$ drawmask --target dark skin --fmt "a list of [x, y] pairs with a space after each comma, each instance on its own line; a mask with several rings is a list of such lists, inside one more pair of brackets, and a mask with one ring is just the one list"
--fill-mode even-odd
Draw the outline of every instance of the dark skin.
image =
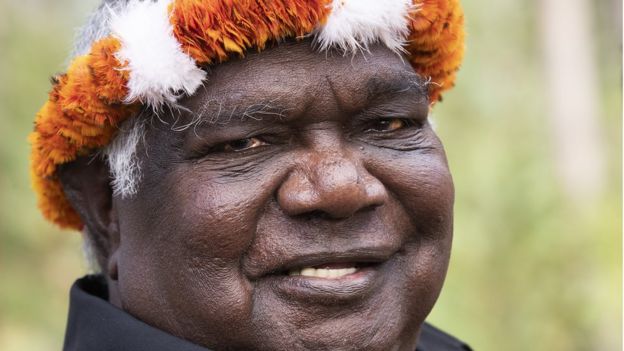
[[[217, 350], [414, 350], [420, 328], [439, 295], [448, 265], [452, 234], [453, 186], [442, 145], [427, 121], [428, 105], [426, 84], [400, 56], [381, 46], [372, 46], [370, 53], [347, 56], [315, 52], [308, 41], [282, 44], [257, 54], [211, 67], [205, 88], [180, 102], [188, 111], [166, 114], [150, 123], [138, 153], [143, 174], [138, 193], [130, 198], [113, 197], [102, 160], [80, 160], [63, 168], [60, 175], [68, 195], [98, 245], [110, 291], [110, 302], [149, 324], [190, 341]], [[317, 268], [315, 275], [303, 275], [304, 268]]]

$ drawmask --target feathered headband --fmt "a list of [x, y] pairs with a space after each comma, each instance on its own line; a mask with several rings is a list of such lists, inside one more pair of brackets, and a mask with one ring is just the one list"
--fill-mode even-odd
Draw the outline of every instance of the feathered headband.
[[130, 0], [126, 6], [111, 14], [110, 35], [95, 42], [87, 54], [74, 58], [66, 73], [54, 78], [49, 98], [36, 116], [34, 131], [29, 138], [32, 145], [31, 172], [33, 186], [38, 196], [38, 205], [46, 218], [64, 228], [82, 229], [82, 221], [65, 196], [56, 172], [57, 167], [109, 144], [121, 122], [135, 114], [144, 104], [157, 108], [175, 102], [180, 96], [193, 94], [206, 78], [206, 73], [201, 67], [226, 61], [232, 57], [242, 57], [248, 49], [262, 50], [267, 44], [288, 38], [312, 35], [320, 49], [337, 48], [346, 52], [364, 49], [373, 42], [381, 42], [393, 50], [406, 52], [415, 71], [433, 82], [429, 89], [430, 102], [439, 101], [442, 92], [452, 87], [463, 55], [463, 13], [458, 0], [187, 0]]

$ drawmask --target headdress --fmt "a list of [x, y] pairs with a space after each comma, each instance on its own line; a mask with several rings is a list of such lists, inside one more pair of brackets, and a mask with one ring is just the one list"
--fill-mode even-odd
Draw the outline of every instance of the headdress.
[[47, 100], [36, 116], [34, 131], [29, 138], [32, 145], [31, 172], [33, 186], [38, 196], [38, 205], [46, 218], [62, 227], [82, 229], [82, 221], [65, 196], [56, 172], [59, 166], [108, 145], [115, 135], [120, 123], [136, 114], [141, 106], [161, 107], [173, 103], [182, 96], [193, 94], [206, 78], [204, 67], [226, 61], [231, 58], [244, 56], [248, 50], [262, 50], [268, 45], [288, 38], [312, 36], [320, 50], [336, 48], [348, 53], [366, 49], [370, 43], [379, 42], [398, 52], [405, 52], [414, 70], [431, 81], [429, 96], [432, 103], [441, 99], [441, 93], [454, 85], [455, 75], [463, 56], [463, 13], [458, 0], [150, 0], [129, 0], [125, 6], [111, 11], [110, 34], [93, 43], [89, 52], [74, 58], [66, 73], [53, 77], [53, 87]]

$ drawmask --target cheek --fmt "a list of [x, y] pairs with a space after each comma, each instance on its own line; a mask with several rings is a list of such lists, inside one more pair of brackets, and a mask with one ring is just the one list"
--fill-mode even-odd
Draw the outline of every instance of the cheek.
[[[189, 167], [181, 166], [169, 174], [147, 194], [139, 194], [133, 200], [124, 202], [123, 210], [135, 214], [120, 219], [122, 236], [120, 263], [120, 286], [127, 309], [149, 323], [170, 330], [180, 330], [180, 334], [187, 335], [187, 331], [198, 328], [197, 323], [203, 324], [200, 339], [220, 340], [231, 333], [214, 325], [241, 326], [249, 320], [252, 307], [252, 293], [250, 284], [241, 272], [240, 262], [254, 239], [258, 218], [272, 198], [273, 181], [271, 177], [263, 174], [233, 182], [215, 182], [210, 173]], [[167, 318], [162, 320], [159, 311], [165, 311], [180, 318]]]
[[237, 261], [252, 241], [256, 230], [256, 219], [263, 208], [262, 204], [267, 200], [260, 192], [262, 185], [245, 182], [223, 185], [215, 184], [207, 180], [202, 179], [200, 174], [196, 179], [186, 179], [181, 182], [178, 193], [173, 196], [186, 198], [177, 210], [180, 215], [179, 224], [185, 240], [184, 245], [189, 252], [194, 251], [197, 256], [209, 258], [217, 258], [228, 261]]
[[405, 297], [407, 303], [419, 311], [419, 315], [426, 316], [435, 302], [442, 287], [449, 261], [452, 240], [454, 191], [452, 179], [444, 154], [441, 150], [437, 153], [421, 154], [400, 154], [396, 157], [373, 158], [370, 162], [370, 171], [383, 182], [407, 214], [414, 229], [407, 241], [404, 258], [405, 262], [404, 283], [411, 287]]
[[[386, 182], [407, 212], [415, 230], [408, 242], [408, 249], [417, 250], [411, 257], [417, 257], [418, 261], [412, 264], [418, 271], [430, 275], [420, 278], [432, 280], [437, 277], [441, 282], [444, 277], [450, 254], [453, 223], [454, 185], [444, 155], [440, 153], [395, 159], [387, 167], [388, 177]], [[390, 177], [390, 173], [395, 175]]]
[[254, 239], [258, 219], [266, 207], [266, 203], [272, 199], [274, 181], [268, 176], [260, 174], [237, 181], [215, 181], [212, 172], [204, 171], [199, 166], [183, 165], [166, 175], [157, 186], [153, 186], [147, 194], [141, 194], [131, 201], [132, 212], [140, 215], [132, 216], [134, 221], [128, 228], [144, 234], [132, 235], [138, 245], [148, 243], [164, 253], [175, 250], [177, 255], [187, 258], [212, 258], [220, 260], [222, 264], [229, 261], [237, 262]]
[[407, 212], [417, 231], [417, 236], [422, 240], [431, 240], [435, 241], [449, 239], [452, 231], [452, 227], [454, 196], [454, 188], [452, 178], [443, 151], [420, 154], [414, 153], [403, 153], [395, 154], [394, 157], [386, 155], [370, 159], [370, 172], [380, 179]]

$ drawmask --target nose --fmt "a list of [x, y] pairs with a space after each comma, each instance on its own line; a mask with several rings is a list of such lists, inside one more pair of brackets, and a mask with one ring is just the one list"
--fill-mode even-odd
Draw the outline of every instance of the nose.
[[286, 214], [293, 216], [308, 214], [320, 215], [334, 219], [347, 218], [359, 211], [373, 208], [382, 205], [386, 200], [388, 195], [384, 186], [380, 181], [369, 173], [364, 167], [349, 159], [340, 155], [322, 156], [317, 155], [302, 161], [288, 176], [278, 190], [277, 196], [279, 205]]

